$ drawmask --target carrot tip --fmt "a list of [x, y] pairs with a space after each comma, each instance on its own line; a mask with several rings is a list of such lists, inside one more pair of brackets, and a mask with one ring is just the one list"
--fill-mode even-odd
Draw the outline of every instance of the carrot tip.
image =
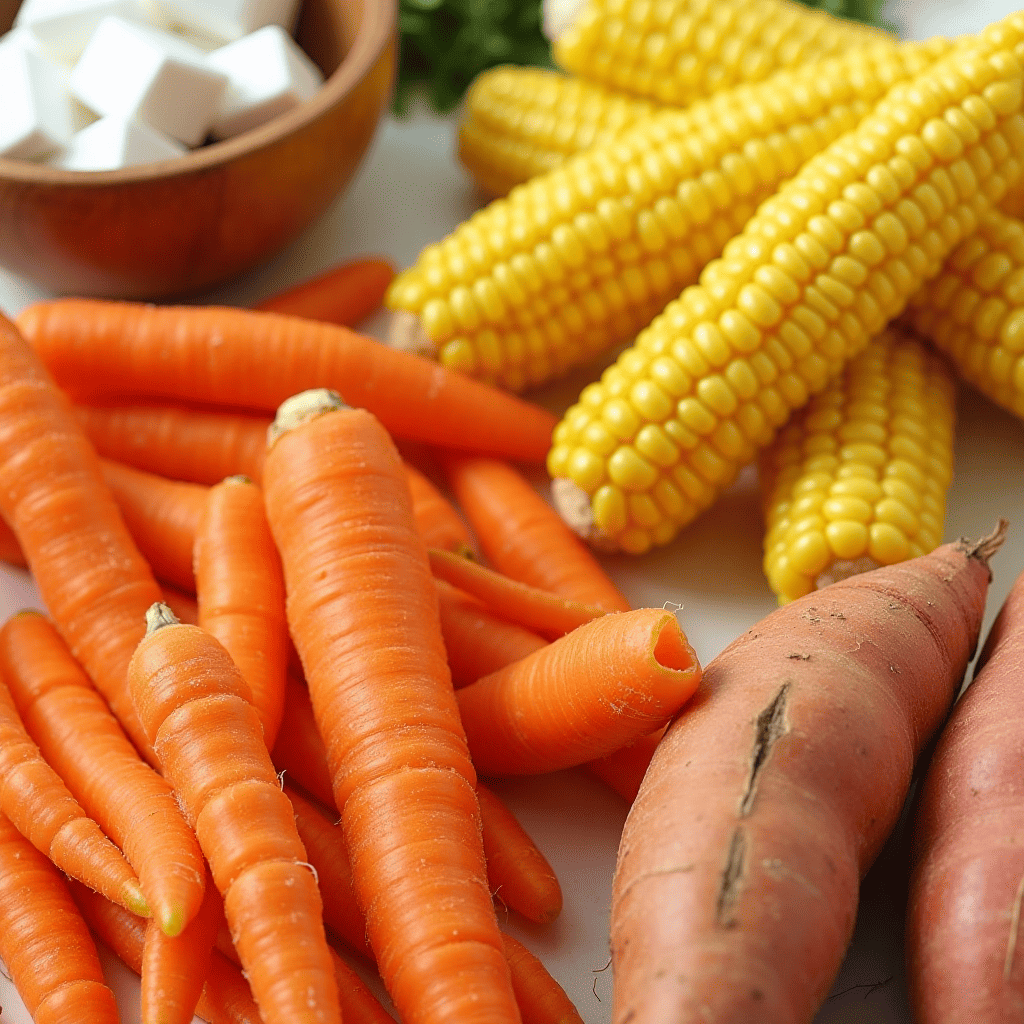
[[185, 924], [185, 915], [182, 906], [177, 906], [164, 913], [160, 921], [160, 927], [164, 934], [170, 937], [175, 937], [179, 935], [183, 929]]
[[130, 881], [124, 888], [124, 904], [126, 908], [137, 916], [147, 918], [152, 917], [152, 911], [146, 898], [138, 884]]

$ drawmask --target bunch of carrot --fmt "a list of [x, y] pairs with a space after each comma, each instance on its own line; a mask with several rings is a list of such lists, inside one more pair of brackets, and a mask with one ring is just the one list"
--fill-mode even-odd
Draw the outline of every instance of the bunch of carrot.
[[[300, 312], [285, 295], [269, 310], [177, 308], [66, 300], [35, 304], [0, 326], [0, 516], [8, 528], [3, 557], [29, 568], [49, 614], [15, 614], [0, 634], [0, 953], [35, 1020], [113, 1021], [117, 1010], [102, 983], [86, 923], [142, 975], [142, 1020], [185, 1024], [196, 1011], [212, 1022], [386, 1021], [386, 1012], [329, 944], [336, 941], [373, 962], [403, 1022], [566, 1022], [579, 1018], [553, 977], [498, 927], [494, 898], [533, 921], [550, 922], [561, 910], [562, 892], [544, 856], [477, 773], [502, 776], [587, 765], [631, 799], [662, 728], [696, 691], [702, 671], [673, 613], [631, 606], [517, 466], [543, 460], [554, 418], [544, 410]], [[15, 864], [28, 865], [46, 881], [21, 882]]]

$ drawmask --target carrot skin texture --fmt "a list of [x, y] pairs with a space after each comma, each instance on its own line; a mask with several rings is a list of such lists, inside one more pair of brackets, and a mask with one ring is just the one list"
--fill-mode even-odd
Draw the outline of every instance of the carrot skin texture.
[[674, 719], [659, 745], [624, 826], [613, 884], [611, 935], [615, 988], [612, 1020], [618, 1023], [700, 1018], [718, 1021], [809, 1022], [828, 993], [852, 933], [860, 881], [897, 820], [910, 783], [915, 758], [944, 720], [977, 642], [990, 577], [987, 560], [997, 542], [988, 538], [977, 545], [947, 544], [928, 555], [839, 582], [778, 609], [734, 642], [706, 667], [702, 686], [685, 711]]
[[912, 832], [912, 867], [907, 910], [906, 952], [908, 988], [915, 1019], [922, 1024], [975, 1020], [1002, 1024], [1024, 1017], [1024, 943], [1020, 936], [1021, 879], [1024, 875], [1024, 829], [1021, 825], [1022, 800], [1019, 787], [1024, 755], [1024, 706], [1020, 686], [1024, 668], [1024, 578], [1017, 578], [991, 629], [974, 670], [973, 680], [959, 699], [939, 737], [922, 784]]
[[499, 455], [526, 462], [543, 462], [556, 420], [547, 410], [445, 369], [432, 361], [392, 348], [340, 326], [320, 324], [297, 317], [223, 307], [148, 306], [136, 303], [64, 299], [33, 304], [18, 314], [17, 323], [60, 384], [80, 398], [120, 394], [205, 403], [266, 412], [274, 411], [286, 398], [309, 388], [328, 387], [341, 391], [349, 403], [371, 410], [395, 436]]
[[113, 994], [105, 983], [95, 945], [58, 871], [14, 827], [5, 816], [0, 813], [0, 957], [35, 1024], [118, 1024], [119, 1017]]
[[404, 466], [410, 491], [417, 528], [427, 547], [436, 547], [472, 557], [476, 549], [476, 542], [471, 532], [452, 504], [426, 475], [410, 463], [405, 462]]
[[630, 804], [635, 799], [654, 752], [664, 733], [664, 729], [659, 729], [643, 736], [634, 742], [601, 758], [588, 762], [587, 767], [589, 771], [604, 782]]
[[290, 288], [267, 298], [256, 304], [255, 309], [302, 317], [318, 321], [352, 327], [382, 306], [384, 296], [396, 272], [393, 263], [384, 257], [367, 256], [344, 262]]
[[155, 919], [168, 934], [176, 934], [198, 912], [203, 896], [204, 863], [195, 835], [181, 814], [167, 782], [139, 758], [134, 747], [50, 621], [38, 612], [23, 612], [9, 618], [0, 630], [0, 668], [28, 733], [86, 811], [125, 854], [135, 871]]
[[401, 459], [385, 429], [370, 412], [339, 407], [281, 433], [268, 452], [263, 476], [268, 516], [285, 567], [289, 624], [305, 671], [317, 724], [324, 740], [359, 904], [366, 915], [368, 936], [383, 980], [403, 1020], [410, 1024], [465, 1019], [496, 1023], [519, 1020], [487, 881], [474, 774], [459, 719], [441, 638], [436, 595], [424, 544], [417, 533]]
[[272, 751], [272, 759], [277, 769], [297, 781], [300, 786], [326, 806], [335, 806], [331, 776], [327, 761], [326, 747], [317, 727], [307, 688], [301, 680], [288, 675], [282, 724]]
[[662, 725], [691, 698], [701, 679], [700, 665], [673, 613], [662, 609], [638, 609], [633, 611], [606, 613], [525, 658], [456, 691], [460, 712], [476, 768], [486, 775], [542, 773], [575, 766], [616, 751]]
[[563, 989], [548, 972], [541, 961], [519, 941], [503, 932], [503, 941], [517, 999], [523, 1018], [523, 1024], [582, 1024], [582, 1019], [578, 1011]]

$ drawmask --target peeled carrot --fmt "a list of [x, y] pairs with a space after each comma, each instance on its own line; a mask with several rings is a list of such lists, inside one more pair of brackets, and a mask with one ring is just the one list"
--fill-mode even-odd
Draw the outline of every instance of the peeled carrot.
[[512, 977], [512, 982], [522, 1016], [523, 1024], [583, 1024], [580, 1014], [563, 989], [549, 973], [540, 960], [520, 942], [509, 935], [503, 933], [503, 942]]
[[205, 509], [209, 488], [202, 485], [172, 480], [105, 459], [101, 461], [103, 477], [115, 498], [124, 521], [134, 541], [149, 563], [157, 578], [189, 592], [194, 592], [193, 546], [196, 531]]
[[225, 915], [265, 1024], [284, 1024], [299, 1019], [341, 1023], [337, 989], [324, 932], [321, 901], [314, 876], [307, 864], [288, 798], [282, 792], [262, 736], [259, 719], [251, 703], [248, 686], [221, 643], [199, 627], [178, 623], [165, 605], [156, 602], [147, 615], [147, 631], [129, 665], [128, 681], [138, 715], [163, 771], [196, 834], [224, 903]]
[[300, 395], [280, 409], [263, 471], [268, 518], [284, 564], [290, 628], [305, 671], [317, 723], [325, 743], [359, 906], [366, 916], [367, 932], [382, 978], [402, 1019], [410, 1024], [458, 1020], [500, 1024], [519, 1020], [487, 881], [474, 774], [458, 717], [438, 621], [437, 598], [424, 545], [416, 530], [401, 460], [387, 432], [370, 412], [341, 406], [335, 395]]
[[43, 854], [62, 870], [138, 914], [146, 915], [150, 912], [135, 874], [120, 852], [86, 813], [42, 755], [26, 731], [0, 670], [0, 812]]
[[120, 512], [102, 477], [96, 454], [76, 421], [67, 400], [13, 324], [0, 315], [0, 511], [0, 516], [12, 527], [47, 608], [76, 658], [81, 662], [138, 748], [148, 754], [125, 684], [125, 671], [135, 645], [142, 634], [144, 609], [159, 597], [159, 586], [124, 525]]
[[167, 934], [178, 934], [199, 909], [203, 895], [204, 865], [196, 838], [179, 811], [167, 782], [139, 758], [124, 732], [49, 620], [37, 612], [23, 612], [9, 618], [0, 630], [0, 670], [27, 731], [51, 765], [84, 808], [122, 850], [135, 871], [153, 915]]
[[405, 462], [405, 470], [413, 505], [414, 515], [418, 531], [427, 546], [449, 550], [463, 555], [472, 556], [475, 551], [475, 541], [469, 529], [452, 504], [426, 475], [410, 463]]
[[1022, 574], [1014, 583], [990, 631], [974, 669], [974, 678], [955, 706], [940, 735], [921, 784], [918, 803], [911, 820], [911, 871], [906, 921], [907, 982], [915, 1020], [923, 1024], [951, 1024], [963, 1021], [1010, 1021], [1020, 1016], [1024, 1002], [1024, 940], [1021, 936], [1024, 866], [1020, 772], [1024, 727], [1021, 675], [1024, 664], [1024, 578]]
[[709, 663], [698, 695], [672, 723], [658, 747], [625, 823], [613, 882], [611, 929], [614, 982], [612, 1020], [618, 1024], [678, 1020], [809, 1022], [829, 992], [852, 934], [860, 881], [897, 821], [910, 785], [914, 761], [944, 720], [977, 642], [990, 578], [988, 560], [1002, 539], [1000, 532], [978, 543], [957, 542], [920, 557], [833, 584], [773, 612]]
[[283, 714], [290, 645], [285, 612], [284, 583], [280, 560], [267, 523], [261, 489], [245, 477], [230, 477], [210, 488], [193, 545], [199, 625], [216, 637], [227, 650], [249, 686], [268, 749], [273, 747]]
[[343, 262], [312, 278], [257, 303], [255, 309], [303, 317], [313, 320], [353, 327], [371, 313], [381, 307], [385, 293], [395, 275], [395, 268], [391, 261], [383, 257], [367, 256]]
[[54, 866], [28, 842], [4, 815], [0, 813], [0, 957], [35, 1024], [118, 1024], [119, 1018], [114, 996], [105, 983], [95, 943]]
[[480, 544], [484, 556], [491, 566], [509, 577], [580, 603], [600, 606], [608, 611], [627, 611], [631, 607], [588, 547], [518, 469], [503, 460], [481, 456], [448, 454], [442, 460], [446, 477]]
[[17, 323], [60, 384], [79, 399], [122, 395], [199, 402], [269, 413], [291, 395], [308, 388], [331, 387], [343, 390], [349, 402], [373, 412], [395, 436], [532, 462], [545, 460], [556, 418], [549, 411], [439, 366], [436, 362], [402, 352], [340, 326], [320, 324], [297, 317], [220, 307], [179, 307], [74, 299], [33, 303], [19, 314]]
[[230, 475], [241, 474], [260, 481], [270, 416], [154, 403], [108, 404], [77, 403], [74, 407], [75, 416], [99, 454], [106, 459], [175, 480], [212, 485]]

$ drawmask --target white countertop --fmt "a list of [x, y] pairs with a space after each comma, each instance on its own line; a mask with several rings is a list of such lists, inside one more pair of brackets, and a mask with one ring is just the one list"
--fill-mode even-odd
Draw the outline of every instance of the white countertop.
[[[283, 254], [259, 270], [201, 299], [247, 305], [346, 258], [365, 253], [386, 253], [401, 267], [412, 263], [423, 246], [442, 237], [484, 201], [454, 158], [454, 122], [419, 112], [406, 121], [384, 120], [354, 185], [340, 202]], [[540, 955], [573, 999], [587, 1024], [606, 1024], [610, 1019], [611, 973], [608, 969], [607, 920], [615, 850], [627, 808], [621, 800], [584, 773], [565, 772], [549, 777], [496, 784], [556, 868], [565, 890], [565, 908], [560, 920], [550, 927], [529, 926], [509, 915], [507, 928]], [[715, 507], [667, 547], [638, 558], [619, 556], [604, 559], [609, 571], [635, 606], [672, 606], [704, 664], [776, 605], [761, 571], [762, 528], [754, 474], [749, 470]], [[1012, 524], [1007, 542], [994, 559], [986, 629], [1015, 578], [1024, 568], [1024, 491], [1019, 484], [1024, 463], [1024, 425], [966, 388], [960, 394], [955, 476], [948, 498], [946, 539], [981, 536], [1002, 516]], [[885, 855], [865, 883], [857, 934], [832, 995], [816, 1019], [817, 1024], [903, 1024], [910, 1021], [902, 980], [900, 857]], [[910, 4], [901, 11], [908, 35], [969, 31], [1011, 7], [1005, 2]], [[40, 602], [24, 574], [0, 567], [0, 616]], [[122, 1001], [122, 1024], [138, 1024], [137, 983], [107, 955], [103, 960]], [[0, 271], [0, 308], [10, 316], [45, 293]], [[566, 407], [595, 370], [591, 368], [533, 397], [558, 411]], [[0, 1004], [5, 1024], [29, 1024], [29, 1018], [8, 980], [0, 975]], [[370, 334], [383, 329], [383, 316], [365, 325]]]

